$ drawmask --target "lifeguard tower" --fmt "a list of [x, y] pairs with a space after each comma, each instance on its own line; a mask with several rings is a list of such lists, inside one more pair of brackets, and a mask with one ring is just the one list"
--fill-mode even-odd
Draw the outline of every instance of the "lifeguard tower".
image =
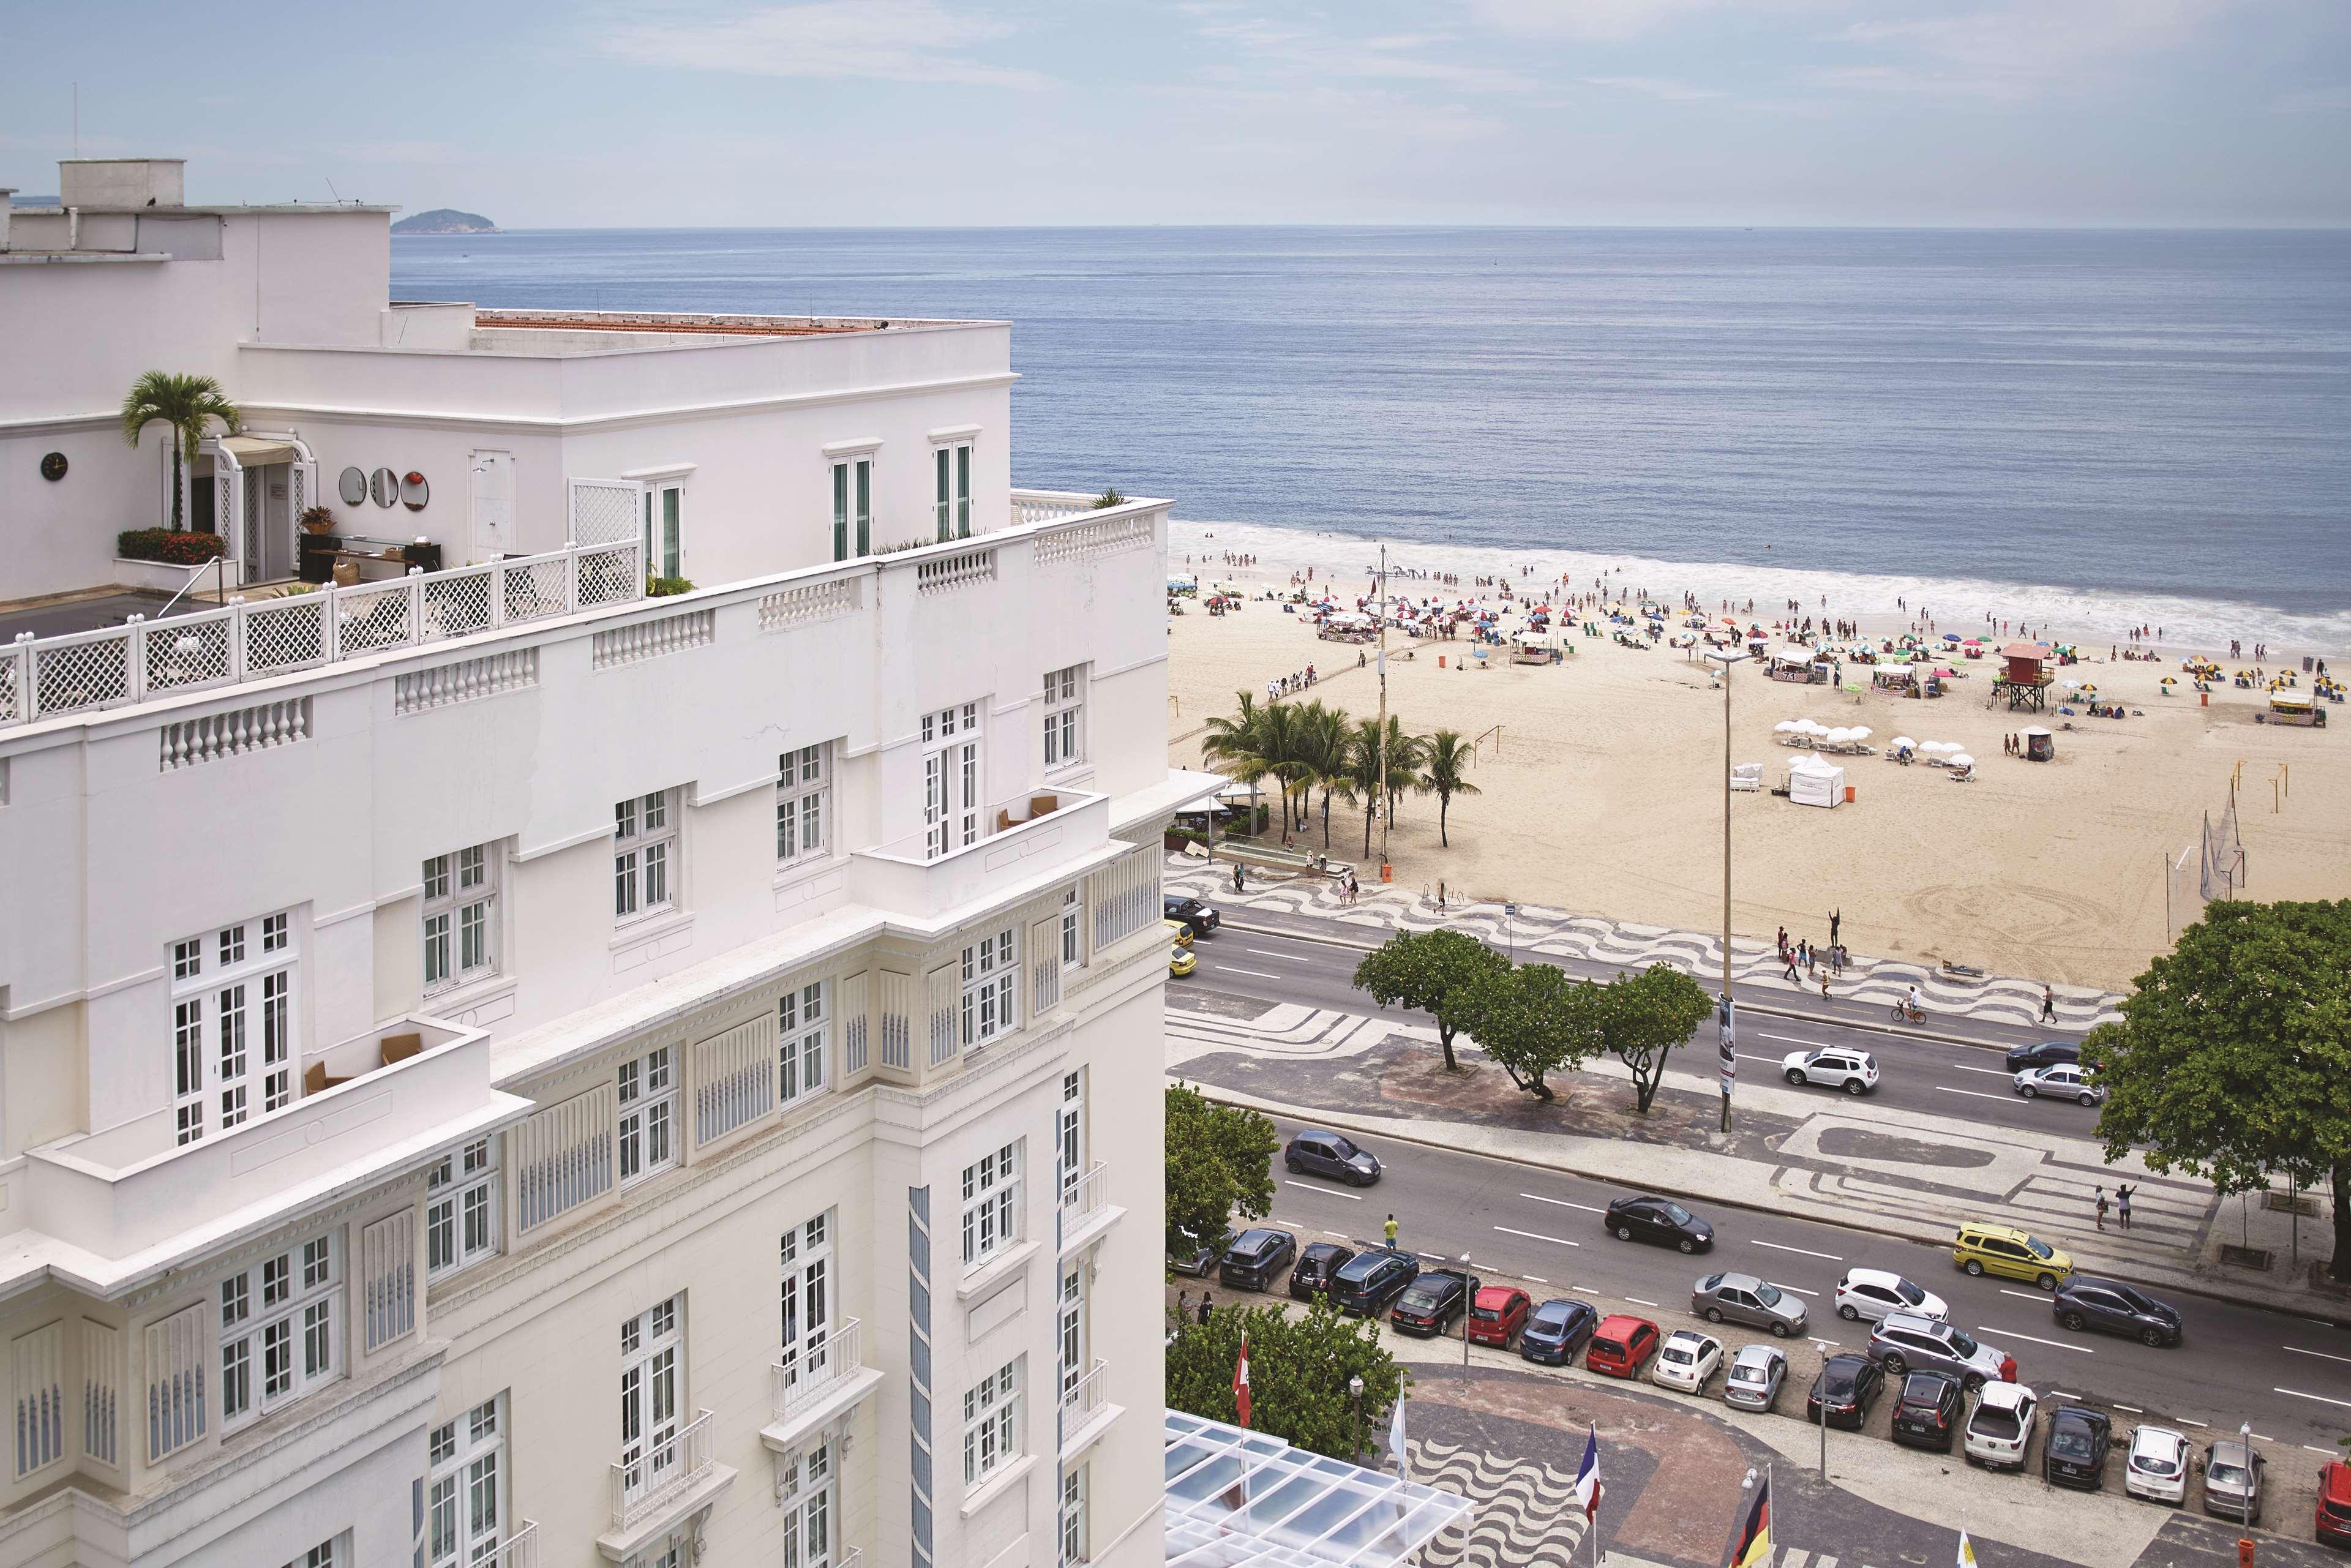
[[1995, 704], [2004, 695], [2011, 711], [2043, 711], [2047, 689], [2055, 680], [2048, 665], [2053, 653], [2047, 643], [2013, 642], [2000, 650], [2004, 667], [1993, 682], [1993, 700]]

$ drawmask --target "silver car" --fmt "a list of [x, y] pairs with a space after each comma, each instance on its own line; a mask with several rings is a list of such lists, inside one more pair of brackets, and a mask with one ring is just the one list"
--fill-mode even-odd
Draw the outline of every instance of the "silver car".
[[1808, 1327], [1807, 1308], [1792, 1294], [1750, 1274], [1726, 1271], [1699, 1279], [1691, 1295], [1690, 1312], [1711, 1323], [1732, 1322], [1766, 1329], [1778, 1338], [1803, 1334]]
[[1755, 1343], [1740, 1349], [1730, 1366], [1722, 1396], [1729, 1406], [1768, 1412], [1773, 1407], [1789, 1367], [1787, 1356], [1776, 1347]]
[[2210, 1515], [2239, 1520], [2249, 1525], [2257, 1525], [2262, 1518], [2263, 1457], [2246, 1441], [2233, 1438], [2211, 1442], [2202, 1463], [2205, 1511]]
[[1890, 1377], [1900, 1377], [1913, 1371], [1938, 1372], [1959, 1379], [1967, 1391], [1973, 1394], [1989, 1383], [2016, 1381], [2016, 1363], [2007, 1353], [1981, 1343], [1953, 1324], [1905, 1313], [1891, 1313], [1876, 1324], [1866, 1349], [1870, 1358], [1883, 1364]]

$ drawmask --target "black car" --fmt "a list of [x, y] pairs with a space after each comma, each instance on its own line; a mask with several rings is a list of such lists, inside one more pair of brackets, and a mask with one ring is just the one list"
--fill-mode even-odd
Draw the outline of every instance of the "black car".
[[2011, 1073], [2037, 1068], [2078, 1062], [2080, 1053], [2078, 1041], [2052, 1040], [2035, 1044], [2012, 1047], [2006, 1053], [2006, 1068]]
[[1601, 1314], [1593, 1305], [1575, 1299], [1552, 1299], [1540, 1303], [1528, 1317], [1521, 1332], [1520, 1352], [1525, 1360], [1547, 1364], [1570, 1364], [1600, 1321]]
[[1171, 894], [1163, 894], [1163, 914], [1165, 918], [1181, 921], [1196, 938], [1217, 928], [1220, 924], [1220, 915], [1215, 908], [1196, 898]]
[[1352, 1249], [1335, 1243], [1320, 1242], [1308, 1245], [1300, 1254], [1290, 1278], [1290, 1294], [1294, 1300], [1312, 1300], [1316, 1295], [1332, 1291], [1338, 1270], [1356, 1254]]
[[1466, 1315], [1482, 1281], [1462, 1270], [1441, 1268], [1420, 1272], [1395, 1301], [1389, 1315], [1391, 1325], [1400, 1332], [1425, 1338], [1447, 1334], [1455, 1322]]
[[2054, 1317], [2064, 1327], [2075, 1332], [2095, 1330], [2133, 1337], [2152, 1348], [2180, 1344], [2185, 1331], [2182, 1316], [2177, 1309], [2117, 1281], [2075, 1275], [2057, 1292], [2053, 1304]]
[[1710, 1225], [1674, 1201], [1657, 1197], [1643, 1196], [1615, 1199], [1608, 1205], [1604, 1227], [1622, 1240], [1639, 1240], [1677, 1247], [1681, 1252], [1691, 1253], [1709, 1249], [1715, 1237]]
[[1357, 1253], [1334, 1272], [1332, 1304], [1354, 1316], [1377, 1316], [1408, 1286], [1419, 1272], [1419, 1259], [1414, 1254], [1384, 1247]]
[[1297, 1257], [1297, 1238], [1290, 1232], [1267, 1228], [1254, 1228], [1242, 1233], [1226, 1251], [1218, 1267], [1219, 1281], [1228, 1286], [1260, 1291], [1269, 1289]]
[[1294, 1134], [1284, 1150], [1285, 1166], [1290, 1174], [1311, 1174], [1332, 1177], [1361, 1187], [1376, 1184], [1382, 1169], [1376, 1157], [1339, 1133], [1307, 1128]]
[[1806, 1420], [1815, 1424], [1822, 1422], [1824, 1403], [1827, 1425], [1859, 1431], [1866, 1423], [1871, 1406], [1884, 1387], [1884, 1375], [1879, 1365], [1865, 1355], [1844, 1353], [1827, 1358], [1806, 1397]]
[[2112, 1442], [2111, 1419], [2106, 1415], [2069, 1404], [2056, 1409], [2050, 1421], [2044, 1449], [2045, 1479], [2052, 1483], [2084, 1490], [2100, 1489], [2104, 1464]]
[[1914, 1373], [1905, 1379], [1892, 1416], [1891, 1436], [1896, 1442], [1949, 1453], [1957, 1437], [1964, 1407], [1964, 1396], [1959, 1380], [1941, 1373]]

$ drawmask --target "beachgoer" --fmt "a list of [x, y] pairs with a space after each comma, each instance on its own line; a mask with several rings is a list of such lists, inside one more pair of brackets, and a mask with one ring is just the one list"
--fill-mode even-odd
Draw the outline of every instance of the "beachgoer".
[[1824, 971], [1820, 974], [1820, 989], [1822, 998], [1825, 1001], [1830, 1000], [1830, 981], [1828, 973]]
[[2105, 1228], [2105, 1220], [2109, 1206], [2109, 1199], [2101, 1186], [2095, 1190], [2095, 1203], [2097, 1228], [2103, 1231]]
[[2055, 1020], [2053, 988], [2045, 984], [2040, 1017], [2040, 1021], [2047, 1022]]
[[2120, 1229], [2128, 1230], [2131, 1227], [2131, 1205], [2134, 1189], [2126, 1185], [2117, 1186], [2116, 1203]]
[[1782, 956], [1784, 960], [1783, 978], [1792, 984], [1801, 984], [1801, 979], [1797, 971], [1797, 962], [1792, 951], [1783, 950]]

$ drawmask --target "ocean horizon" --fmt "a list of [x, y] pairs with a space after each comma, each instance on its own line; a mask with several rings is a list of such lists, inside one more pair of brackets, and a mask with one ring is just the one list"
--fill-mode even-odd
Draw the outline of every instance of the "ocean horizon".
[[1655, 589], [1879, 616], [1924, 602], [1948, 628], [1991, 612], [2099, 642], [2157, 624], [2174, 645], [2262, 640], [2280, 648], [2351, 650], [2351, 231], [1159, 227], [1063, 229], [556, 230], [394, 238], [393, 294], [499, 306], [1011, 319], [1017, 483], [1173, 497], [1180, 556], [1230, 549], [1352, 572], [1377, 545], [1422, 570], [1613, 579]]

